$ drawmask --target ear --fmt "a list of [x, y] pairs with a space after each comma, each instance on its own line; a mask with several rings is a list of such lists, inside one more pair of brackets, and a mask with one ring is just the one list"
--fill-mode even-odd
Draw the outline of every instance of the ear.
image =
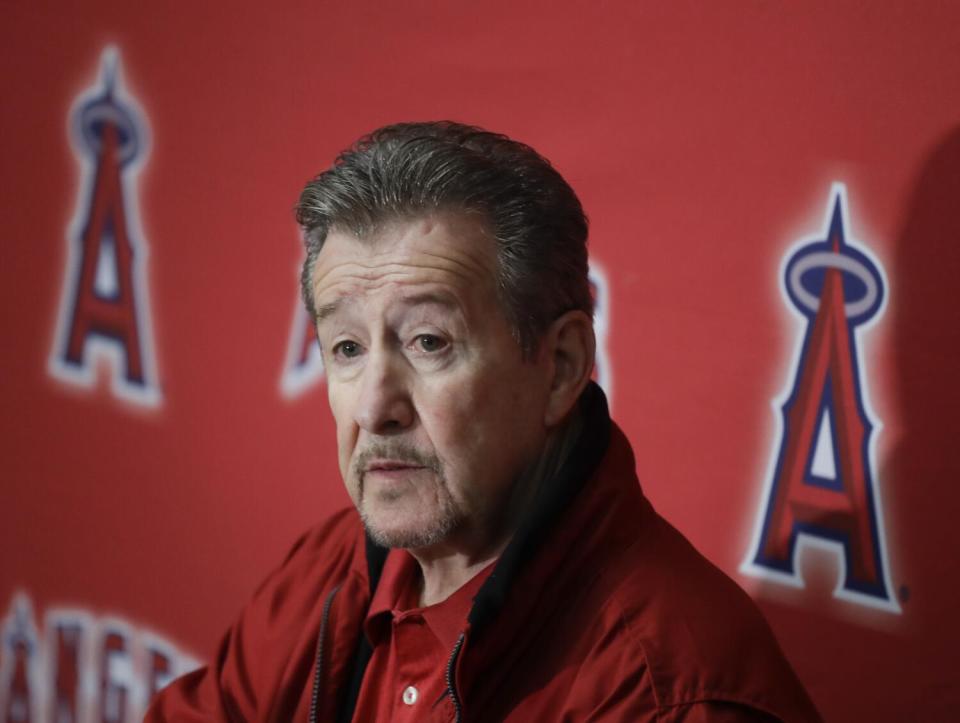
[[544, 425], [549, 428], [555, 426], [564, 420], [574, 406], [590, 379], [593, 370], [595, 353], [595, 337], [591, 318], [582, 310], [573, 310], [564, 314], [554, 321], [542, 337], [543, 353], [550, 355], [547, 360], [551, 376], [547, 402], [544, 413]]

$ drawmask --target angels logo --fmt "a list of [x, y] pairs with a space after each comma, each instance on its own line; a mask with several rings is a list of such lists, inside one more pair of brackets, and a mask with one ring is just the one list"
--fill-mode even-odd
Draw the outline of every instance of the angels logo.
[[[294, 319], [287, 351], [287, 357], [280, 385], [283, 395], [289, 398], [297, 397], [323, 377], [322, 357], [314, 326], [302, 302], [298, 299], [294, 314]], [[609, 296], [606, 275], [598, 264], [591, 262], [589, 277], [595, 304], [594, 323], [597, 340], [595, 379], [603, 387], [612, 407], [612, 370], [606, 350], [606, 342], [609, 319]]]
[[31, 600], [25, 592], [15, 594], [2, 629], [2, 645], [0, 659], [0, 722], [55, 721], [59, 723], [78, 723], [97, 720], [106, 723], [123, 723], [141, 720], [149, 702], [156, 693], [174, 678], [198, 667], [198, 663], [162, 638], [141, 630], [119, 618], [98, 618], [87, 611], [70, 608], [52, 609], [47, 612], [43, 637], [36, 627]]
[[881, 266], [866, 248], [848, 238], [845, 188], [835, 183], [824, 237], [800, 245], [787, 254], [780, 279], [785, 299], [805, 321], [790, 390], [780, 409], [781, 430], [750, 555], [744, 565], [744, 572], [798, 586], [803, 584], [797, 572], [797, 559], [804, 544], [822, 544], [836, 551], [841, 570], [835, 596], [899, 613], [898, 604], [891, 596], [881, 505], [873, 458], [874, 430], [880, 424], [870, 409], [859, 345], [862, 334], [883, 313], [887, 285]]
[[126, 400], [152, 407], [160, 402], [153, 352], [146, 280], [147, 244], [140, 229], [135, 180], [146, 155], [147, 131], [132, 99], [124, 93], [121, 83], [119, 56], [114, 49], [104, 50], [98, 83], [79, 97], [71, 113], [71, 140], [82, 170], [77, 210], [68, 232], [67, 268], [49, 370], [57, 379], [83, 387], [92, 387], [96, 381], [96, 359], [105, 359], [110, 369], [113, 393]]
[[294, 319], [288, 344], [287, 359], [281, 381], [281, 390], [284, 396], [291, 398], [298, 396], [323, 378], [323, 367], [321, 351], [316, 334], [316, 329], [303, 303], [298, 297], [294, 314]]

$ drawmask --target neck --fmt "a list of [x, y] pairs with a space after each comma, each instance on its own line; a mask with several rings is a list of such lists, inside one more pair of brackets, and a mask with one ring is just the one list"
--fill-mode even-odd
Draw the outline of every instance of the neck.
[[421, 607], [437, 604], [445, 600], [458, 590], [488, 565], [497, 559], [505, 545], [478, 556], [470, 556], [454, 551], [445, 554], [431, 550], [429, 554], [421, 550], [410, 550], [411, 553], [417, 561], [421, 572], [419, 603]]
[[522, 517], [532, 504], [543, 484], [558, 473], [581, 429], [580, 415], [574, 415], [547, 437], [543, 448], [532, 464], [518, 478], [506, 506], [507, 514], [503, 515], [504, 523], [483, 525], [484, 530], [462, 530], [456, 537], [435, 546], [408, 550], [418, 563], [421, 575], [420, 606], [425, 607], [445, 600], [500, 556], [509, 543]]

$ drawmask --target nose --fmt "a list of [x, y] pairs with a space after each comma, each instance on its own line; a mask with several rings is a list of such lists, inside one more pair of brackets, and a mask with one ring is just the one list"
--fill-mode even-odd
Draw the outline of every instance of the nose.
[[362, 373], [361, 386], [355, 413], [355, 419], [359, 427], [371, 434], [380, 435], [396, 434], [406, 430], [411, 426], [415, 418], [415, 411], [409, 391], [406, 376], [401, 364], [392, 358], [388, 351], [381, 349], [369, 352]]

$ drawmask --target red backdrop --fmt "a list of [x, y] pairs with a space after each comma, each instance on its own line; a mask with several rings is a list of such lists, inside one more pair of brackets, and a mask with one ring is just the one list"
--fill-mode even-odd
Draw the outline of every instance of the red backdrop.
[[[302, 254], [291, 210], [301, 186], [361, 132], [397, 120], [449, 118], [476, 123], [528, 142], [554, 161], [579, 193], [592, 220], [591, 249], [606, 330], [603, 381], [611, 392], [613, 413], [635, 444], [641, 481], [656, 506], [757, 599], [825, 717], [837, 721], [947, 720], [960, 703], [957, 460], [960, 394], [953, 358], [960, 350], [960, 59], [960, 7], [945, 3], [470, 3], [458, 2], [249, 4], [4, 3], [2, 30], [0, 264], [3, 504], [0, 510], [1, 720], [52, 720], [57, 705], [81, 720], [136, 720], [152, 690], [178, 671], [210, 657], [221, 631], [300, 531], [348, 502], [338, 478], [322, 375], [299, 359], [296, 277]], [[757, 547], [786, 432], [780, 410], [814, 352], [802, 343], [812, 321], [791, 298], [827, 289], [825, 261], [789, 285], [789, 259], [829, 235], [826, 222], [840, 197], [845, 245], [861, 254], [844, 272], [840, 306], [868, 296], [867, 270], [876, 269], [880, 307], [862, 324], [845, 312], [848, 387], [861, 406], [861, 445], [844, 443], [858, 416], [836, 399], [825, 453], [822, 421], [800, 445], [829, 484], [801, 483], [830, 514], [806, 530], [786, 567], [757, 563]], [[863, 550], [833, 543], [845, 520], [874, 521]], [[882, 594], [857, 589], [857, 554], [876, 561]], [[111, 132], [122, 166], [102, 161]], [[141, 375], [130, 382], [131, 354], [142, 359]], [[84, 252], [97, 255], [82, 278]]]

